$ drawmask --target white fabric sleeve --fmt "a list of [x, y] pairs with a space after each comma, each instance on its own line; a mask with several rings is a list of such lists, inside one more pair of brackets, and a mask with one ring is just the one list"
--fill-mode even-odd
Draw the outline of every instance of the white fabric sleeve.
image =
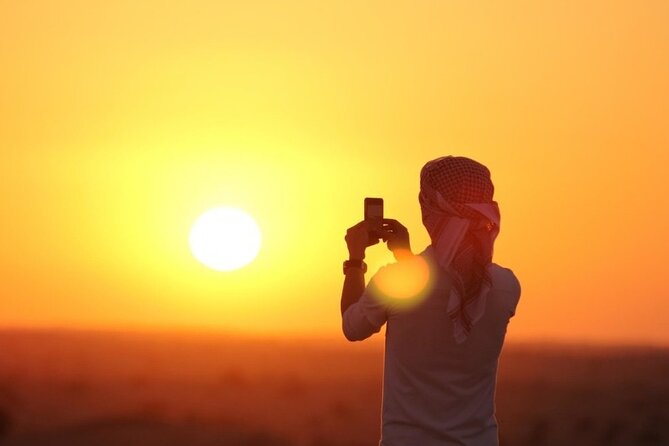
[[492, 271], [494, 286], [496, 292], [502, 296], [510, 318], [515, 315], [517, 306], [518, 305], [521, 293], [521, 286], [519, 280], [511, 269], [502, 267], [496, 264]]
[[512, 295], [512, 298], [510, 304], [510, 317], [513, 317], [515, 315], [517, 306], [521, 295], [521, 286], [519, 281], [513, 272], [510, 270], [513, 279], [511, 283], [510, 291]]
[[374, 279], [378, 272], [372, 278], [368, 284], [359, 300], [347, 308], [343, 315], [342, 322], [342, 328], [345, 336], [348, 340], [353, 341], [363, 340], [378, 332], [387, 320], [387, 308], [381, 301], [374, 285]]

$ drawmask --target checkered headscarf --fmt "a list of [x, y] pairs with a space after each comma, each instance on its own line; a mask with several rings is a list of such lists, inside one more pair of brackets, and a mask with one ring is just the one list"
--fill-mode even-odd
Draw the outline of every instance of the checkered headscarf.
[[491, 286], [491, 281], [488, 268], [492, 261], [493, 245], [499, 232], [500, 216], [498, 205], [493, 199], [494, 189], [488, 169], [480, 163], [465, 157], [446, 156], [427, 162], [421, 171], [419, 200], [424, 224], [429, 233], [437, 262], [442, 269], [450, 272], [453, 279], [453, 285], [448, 302], [448, 313], [454, 324], [454, 336], [458, 343], [464, 342], [468, 336], [474, 323], [481, 318], [485, 309], [486, 296]]

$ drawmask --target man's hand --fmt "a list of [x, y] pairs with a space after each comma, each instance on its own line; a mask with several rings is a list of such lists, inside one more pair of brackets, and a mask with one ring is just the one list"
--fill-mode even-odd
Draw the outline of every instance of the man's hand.
[[365, 256], [365, 251], [366, 247], [379, 243], [379, 240], [370, 236], [370, 227], [367, 221], [363, 220], [347, 230], [345, 238], [349, 252], [349, 258], [352, 259], [362, 260]]
[[382, 239], [387, 242], [388, 248], [392, 251], [397, 261], [413, 255], [411, 252], [409, 234], [407, 228], [394, 219], [385, 219], [384, 217], [382, 227]]

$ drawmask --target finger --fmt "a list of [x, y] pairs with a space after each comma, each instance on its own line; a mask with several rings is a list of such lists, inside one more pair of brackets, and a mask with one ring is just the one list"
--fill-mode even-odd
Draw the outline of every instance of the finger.
[[358, 230], [358, 229], [363, 230], [367, 230], [368, 228], [368, 222], [364, 220], [361, 221], [348, 229], [347, 231]]
[[394, 233], [402, 232], [401, 228], [395, 225], [391, 224], [387, 224], [383, 226], [382, 226], [381, 230], [384, 232], [391, 234], [396, 234]]
[[396, 232], [396, 228], [392, 227], [394, 226], [387, 225], [383, 225], [382, 227], [381, 225], [380, 232], [383, 233], [392, 233]]
[[395, 219], [385, 218], [381, 221], [383, 221], [383, 224], [396, 228], [405, 228], [399, 221]]
[[355, 225], [352, 227], [366, 227], [368, 225], [368, 221], [366, 220], [362, 220]]
[[395, 241], [398, 237], [396, 233], [386, 232], [387, 233], [380, 234], [383, 241], [387, 243], [391, 243]]
[[398, 226], [397, 225], [395, 221], [383, 221], [382, 225], [381, 225], [383, 229], [394, 229]]

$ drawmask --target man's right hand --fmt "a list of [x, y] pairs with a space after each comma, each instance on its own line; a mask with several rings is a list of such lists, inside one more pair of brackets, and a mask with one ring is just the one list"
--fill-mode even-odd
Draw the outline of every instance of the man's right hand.
[[365, 219], [348, 229], [345, 238], [349, 252], [349, 258], [352, 259], [360, 260], [364, 259], [366, 247], [379, 243], [379, 240], [370, 237], [370, 228], [369, 224]]

